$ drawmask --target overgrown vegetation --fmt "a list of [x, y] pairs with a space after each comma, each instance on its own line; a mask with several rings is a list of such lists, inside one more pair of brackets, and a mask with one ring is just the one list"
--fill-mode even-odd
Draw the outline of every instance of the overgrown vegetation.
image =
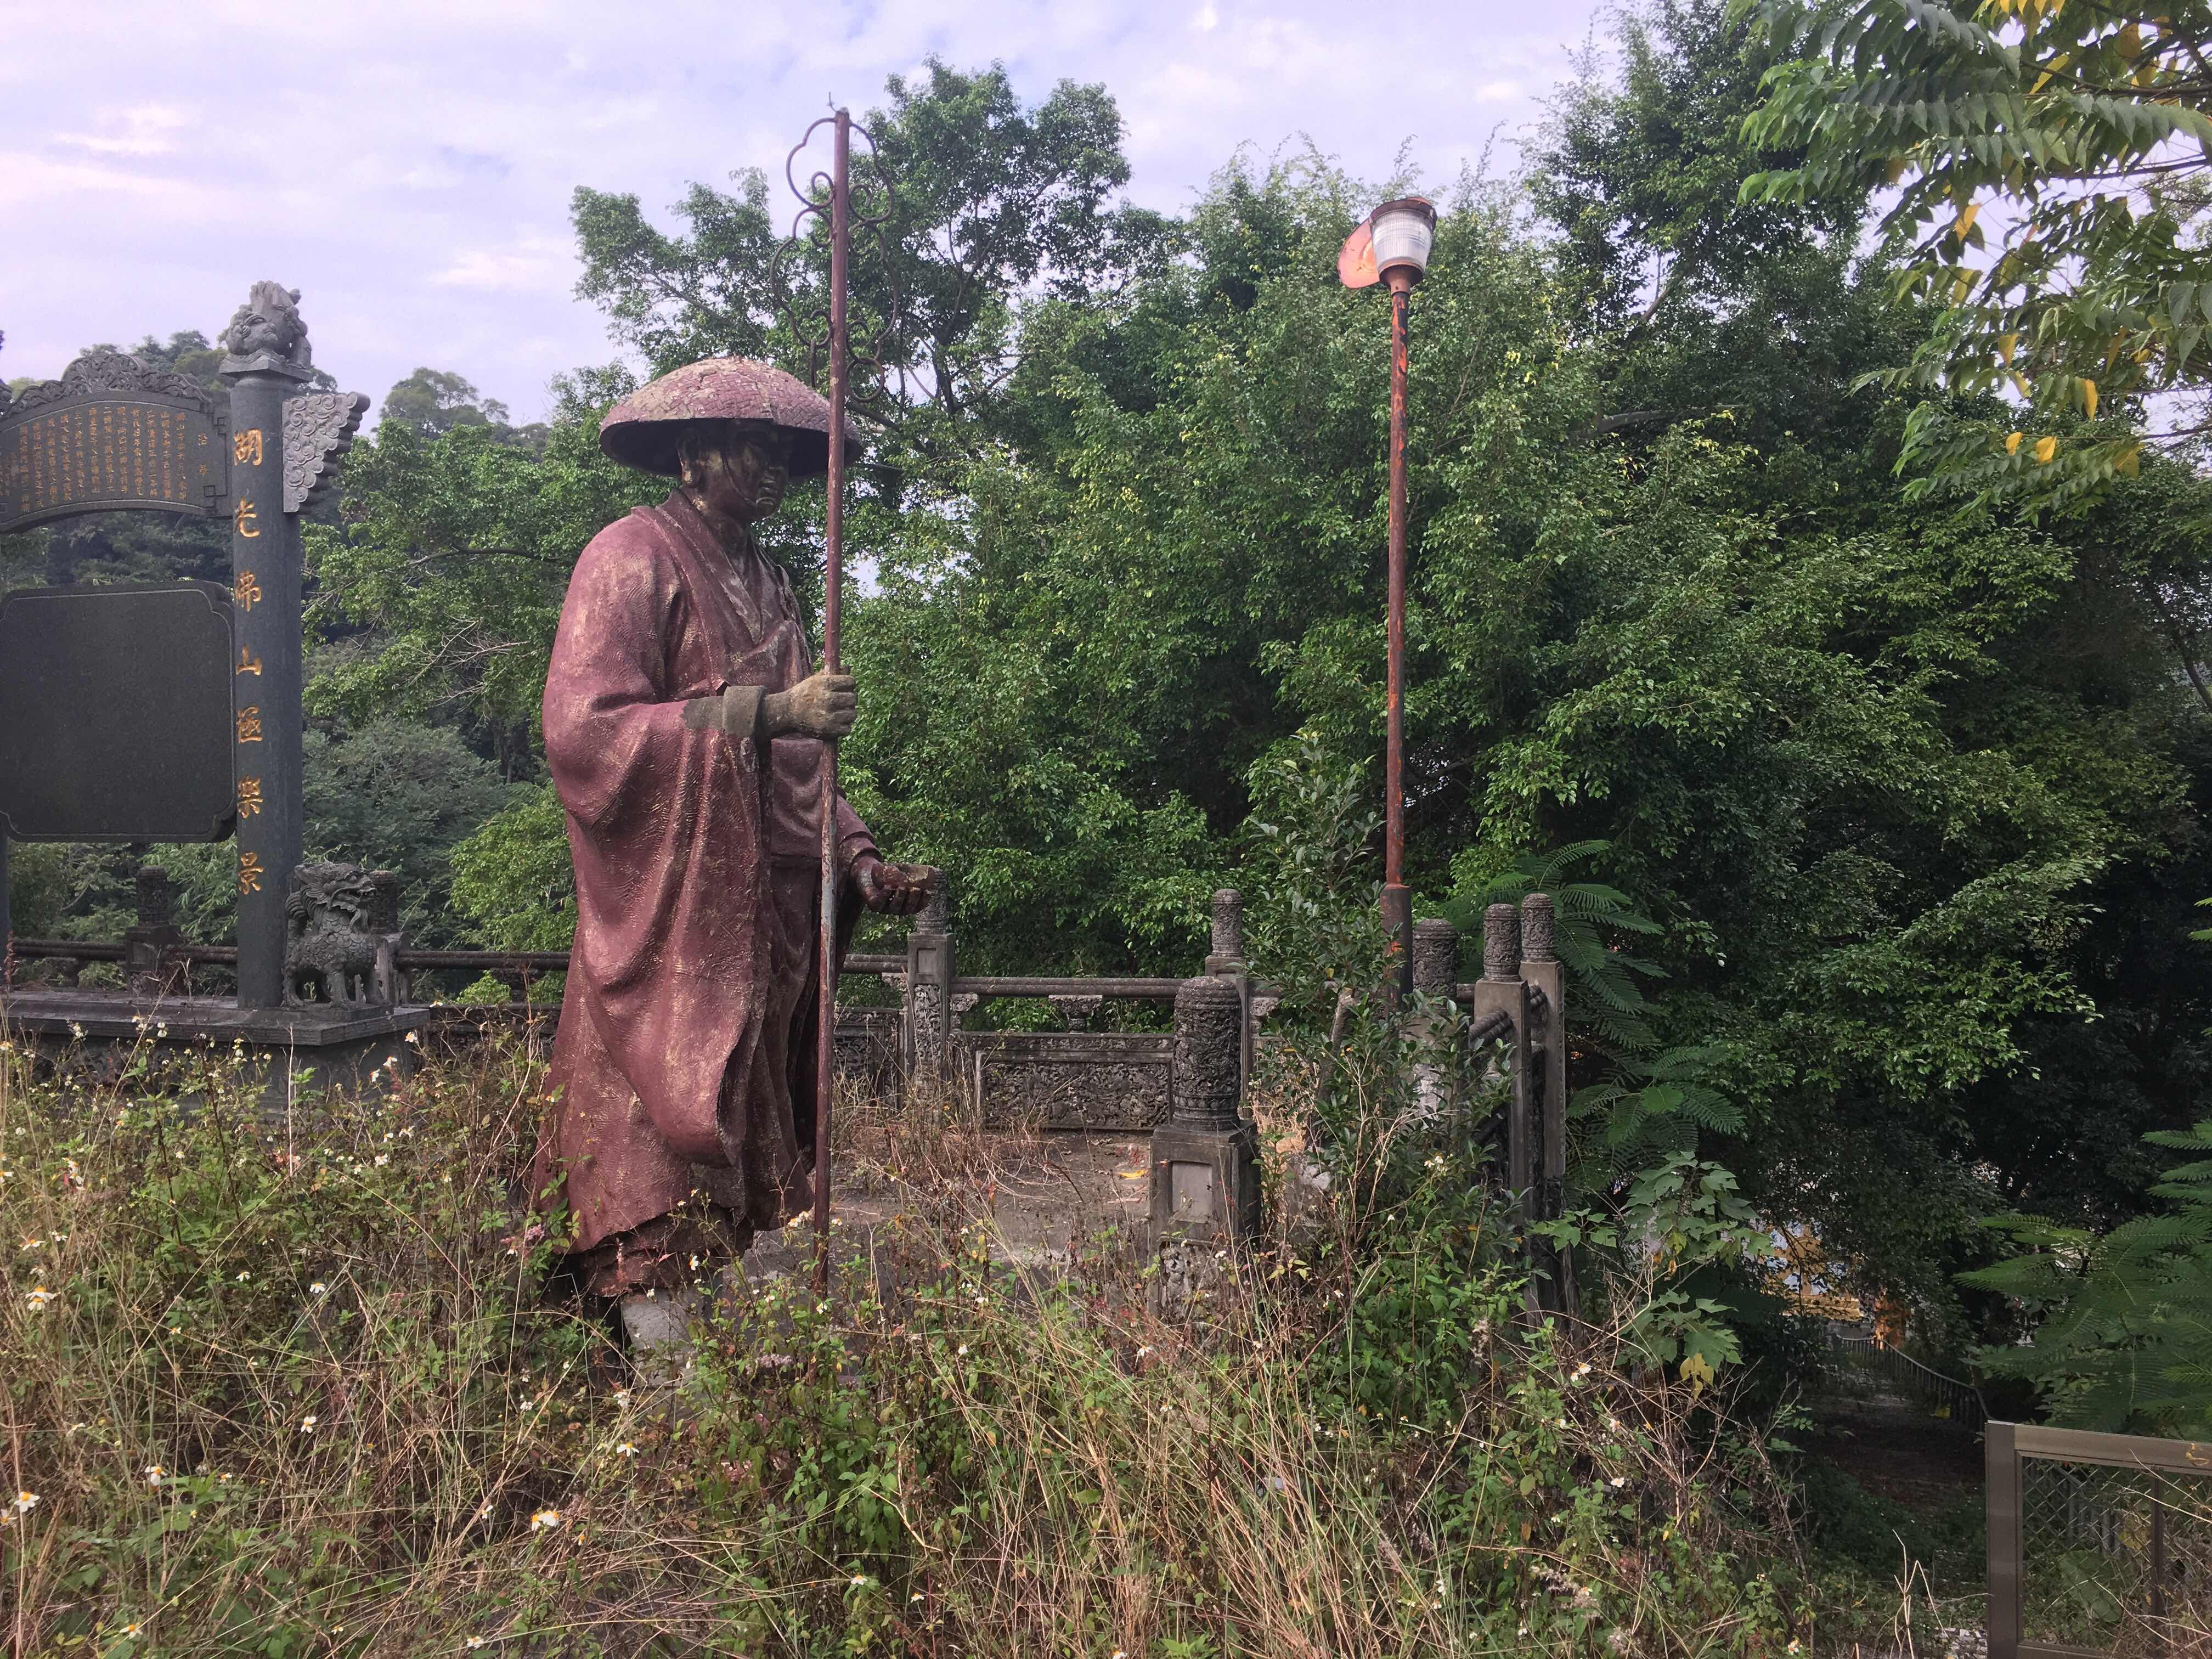
[[11, 1047], [0, 1054], [0, 1328], [9, 1488], [0, 1557], [15, 1650], [149, 1654], [437, 1651], [1036, 1654], [1775, 1653], [1812, 1617], [1778, 1484], [1756, 1435], [1725, 1426], [1653, 1364], [1648, 1289], [1624, 1280], [1612, 1328], [1526, 1331], [1506, 1232], [1465, 1155], [1381, 1159], [1384, 1186], [1346, 1183], [1296, 1238], [1227, 1263], [1195, 1322], [1148, 1316], [1133, 1256], [1108, 1242], [1064, 1281], [1012, 1269], [970, 1220], [977, 1138], [919, 1096], [906, 1117], [858, 1123], [849, 1151], [899, 1168], [910, 1201], [822, 1304], [793, 1278], [734, 1285], [716, 1303], [680, 1401], [632, 1386], [589, 1310], [544, 1294], [555, 1248], [514, 1196], [541, 1072], [513, 1051], [433, 1062], [362, 1103], [260, 1116], [243, 1053], [212, 1053], [156, 1093], [139, 1061], [103, 1085]]
[[[1429, 181], [1445, 211], [1413, 314], [1409, 872], [1424, 908], [1460, 917], [1537, 878], [1561, 886], [1576, 975], [1578, 1190], [1595, 1217], [1669, 1180], [1818, 1236], [1852, 1281], [1947, 1354], [2015, 1345], [2038, 1311], [1998, 1279], [2000, 1215], [2099, 1236], [2154, 1208], [2161, 1142], [2203, 1116], [2212, 966], [2187, 937], [2191, 902], [2211, 890], [2209, 489], [2187, 453], [2116, 464], [2148, 417], [2133, 392], [2191, 386], [2197, 324], [2131, 320], [2099, 406], [2083, 392], [2106, 301], [2150, 313], [2149, 288], [2068, 289], [2066, 259], [1981, 276], [1971, 199], [1931, 221], [1946, 188], [2027, 191], [2064, 221], [2087, 167], [2159, 168], [2197, 21], [1937, 8], [1917, 33], [1877, 3], [1836, 38], [1868, 64], [1776, 66], [1843, 14], [1768, 6], [1757, 33], [1715, 0], [1658, 0], [1559, 93], [1520, 175]], [[892, 83], [869, 123], [901, 173], [899, 240], [857, 261], [858, 308], [893, 325], [850, 529], [870, 586], [849, 596], [847, 648], [865, 693], [843, 774], [888, 850], [952, 872], [963, 962], [985, 969], [1164, 973], [1195, 966], [1207, 891], [1368, 882], [1362, 848], [1285, 871], [1270, 781], [1316, 760], [1342, 781], [1382, 744], [1385, 312], [1335, 282], [1334, 252], [1362, 211], [1420, 177], [1364, 184], [1311, 154], [1234, 158], [1190, 212], [1169, 219], [1115, 203], [1128, 170], [1107, 89], [1067, 84], [1026, 100], [1004, 72], [937, 66]], [[720, 351], [805, 363], [769, 304], [768, 183], [741, 171], [730, 188], [693, 187], [665, 223], [616, 182], [574, 198], [582, 284], [628, 357], [562, 377], [546, 425], [524, 428], [451, 370], [410, 374], [350, 462], [343, 510], [312, 530], [311, 848], [402, 868], [419, 940], [557, 948], [574, 927], [564, 836], [535, 731], [547, 648], [572, 561], [596, 529], [659, 488], [599, 456], [597, 420], [641, 376]], [[10, 580], [220, 574], [219, 544], [104, 519], [0, 544]], [[14, 867], [19, 927], [113, 935], [128, 884], [112, 851], [27, 849]], [[1897, 477], [1936, 433], [1963, 434], [1996, 473], [2095, 483], [2039, 520], [2001, 489], [1906, 501]], [[2014, 332], [2029, 398], [2089, 471], [2004, 446], [2007, 381], [1990, 364], [1929, 376]], [[2194, 190], [2174, 183], [2114, 246], [2188, 259]], [[165, 848], [196, 932], [222, 937], [224, 886], [208, 849]], [[800, 496], [771, 532], [804, 592], [818, 583], [818, 496]], [[1958, 73], [1958, 107], [2005, 131], [1947, 136], [1895, 78]], [[1879, 242], [1885, 156], [1913, 171], [1900, 211], [1934, 240]], [[2045, 148], [2054, 122], [2081, 143], [2014, 179], [1982, 139]], [[204, 374], [207, 343], [181, 334], [142, 350]], [[1990, 97], [2030, 100], [2018, 134]]]

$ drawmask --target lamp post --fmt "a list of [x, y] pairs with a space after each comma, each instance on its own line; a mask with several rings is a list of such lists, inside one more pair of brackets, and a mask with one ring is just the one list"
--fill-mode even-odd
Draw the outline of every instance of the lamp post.
[[1395, 943], [1397, 987], [1401, 995], [1412, 990], [1412, 896], [1404, 878], [1404, 780], [1405, 611], [1407, 585], [1407, 406], [1408, 366], [1408, 312], [1412, 288], [1424, 276], [1433, 240], [1436, 210], [1426, 199], [1412, 196], [1384, 204], [1348, 239], [1339, 258], [1340, 276], [1348, 287], [1387, 284], [1391, 304], [1391, 394], [1389, 459], [1389, 548], [1387, 614], [1385, 879], [1381, 902], [1385, 924]]

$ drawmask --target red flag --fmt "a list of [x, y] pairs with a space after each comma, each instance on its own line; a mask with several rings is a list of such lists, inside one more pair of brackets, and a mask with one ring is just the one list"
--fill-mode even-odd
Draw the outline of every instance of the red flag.
[[1380, 280], [1373, 250], [1370, 222], [1363, 222], [1345, 241], [1340, 252], [1337, 268], [1340, 281], [1348, 287], [1356, 289], [1373, 285]]

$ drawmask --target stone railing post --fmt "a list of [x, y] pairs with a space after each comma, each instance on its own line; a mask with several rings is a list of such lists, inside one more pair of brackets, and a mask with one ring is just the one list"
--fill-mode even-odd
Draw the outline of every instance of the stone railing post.
[[1213, 975], [1242, 971], [1244, 966], [1243, 902], [1240, 890], [1231, 889], [1218, 890], [1212, 897], [1211, 950], [1206, 963], [1206, 972]]
[[1193, 1301], [1218, 1280], [1219, 1255], [1254, 1237], [1260, 1223], [1260, 1188], [1255, 1130], [1242, 1115], [1242, 1033], [1245, 1024], [1245, 991], [1237, 980], [1211, 974], [1182, 981], [1175, 1001], [1176, 1035], [1169, 1121], [1152, 1133], [1150, 1224], [1153, 1255], [1160, 1269], [1155, 1299], [1164, 1312], [1188, 1312]]
[[1509, 1076], [1510, 1089], [1507, 1109], [1507, 1176], [1516, 1214], [1525, 1220], [1535, 1177], [1536, 1152], [1534, 1083], [1528, 1050], [1531, 1027], [1529, 988], [1521, 975], [1522, 947], [1519, 908], [1510, 903], [1496, 903], [1486, 908], [1484, 931], [1484, 975], [1474, 988], [1473, 1012], [1478, 1019], [1492, 1012], [1503, 1012], [1510, 1022], [1515, 1052]]
[[1253, 983], [1246, 963], [1243, 932], [1243, 898], [1238, 889], [1223, 889], [1212, 895], [1211, 949], [1204, 964], [1206, 974], [1231, 979], [1240, 986], [1239, 1087], [1249, 1088], [1253, 1067], [1255, 1029], [1252, 1007]]
[[398, 1005], [406, 1001], [406, 981], [398, 967], [398, 957], [405, 946], [400, 925], [401, 882], [398, 873], [388, 871], [372, 872], [372, 897], [370, 931], [376, 942], [371, 994], [374, 1000], [387, 1005]]
[[[1412, 969], [1413, 990], [1418, 994], [1449, 1000], [1455, 990], [1459, 934], [1450, 922], [1437, 917], [1418, 921], [1413, 927]], [[1422, 1121], [1437, 1123], [1455, 1112], [1459, 1105], [1455, 1067], [1446, 1056], [1442, 1064], [1436, 1058], [1415, 1062], [1416, 1109]], [[1419, 1049], [1429, 1048], [1437, 1035], [1436, 1025], [1427, 1015], [1416, 1016], [1410, 1032]]]
[[[1547, 894], [1530, 893], [1520, 904], [1521, 975], [1530, 988], [1531, 1013], [1525, 1066], [1533, 1076], [1540, 1127], [1536, 1216], [1554, 1220], [1563, 1213], [1567, 1154], [1566, 1126], [1568, 1089], [1564, 966], [1556, 954], [1554, 902]], [[1559, 1251], [1553, 1263], [1554, 1307], [1571, 1312], [1579, 1306], [1571, 1254]]]
[[956, 1019], [952, 1001], [957, 962], [951, 919], [948, 877], [941, 870], [934, 878], [925, 907], [916, 918], [908, 937], [902, 1060], [910, 1075], [944, 1078], [953, 1061], [951, 1035]]
[[178, 988], [180, 965], [168, 960], [168, 953], [184, 942], [180, 931], [174, 925], [173, 896], [169, 873], [158, 866], [142, 864], [136, 874], [136, 923], [125, 933], [125, 979], [132, 997], [152, 1000], [173, 994]]

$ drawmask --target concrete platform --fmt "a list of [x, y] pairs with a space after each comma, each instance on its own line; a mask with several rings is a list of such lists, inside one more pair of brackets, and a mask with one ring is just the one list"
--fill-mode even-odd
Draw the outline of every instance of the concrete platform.
[[264, 1111], [280, 1115], [307, 1097], [328, 1092], [353, 1093], [370, 1086], [371, 1074], [397, 1060], [402, 1071], [412, 1069], [416, 1048], [405, 1039], [434, 1018], [429, 1007], [356, 1005], [244, 1010], [225, 999], [184, 997], [143, 1000], [122, 992], [38, 988], [13, 991], [0, 998], [0, 1026], [58, 1064], [80, 1064], [94, 1072], [118, 1069], [127, 1057], [146, 1054], [152, 1073], [187, 1063], [194, 1052], [242, 1047], [259, 1079]]

